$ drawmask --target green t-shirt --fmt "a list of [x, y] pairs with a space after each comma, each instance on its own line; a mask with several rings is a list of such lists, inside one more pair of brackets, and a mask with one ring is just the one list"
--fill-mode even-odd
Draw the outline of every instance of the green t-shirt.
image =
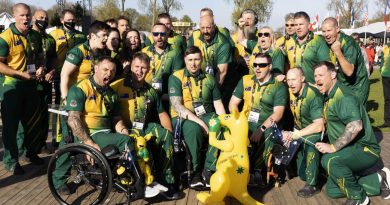
[[68, 111], [78, 111], [82, 113], [82, 119], [86, 124], [90, 134], [100, 130], [112, 128], [112, 117], [116, 116], [120, 116], [120, 110], [118, 104], [118, 95], [109, 87], [105, 88], [105, 89], [95, 83], [92, 76], [90, 78], [82, 80], [77, 83], [70, 88], [67, 96], [66, 109]]
[[[205, 109], [206, 113], [214, 112], [214, 107], [213, 102], [221, 99], [221, 94], [217, 84], [215, 80], [212, 76], [201, 71], [199, 73], [197, 76], [192, 76], [186, 68], [180, 70], [173, 73], [169, 78], [168, 88], [169, 90], [169, 96], [179, 96], [183, 98], [183, 102], [185, 107], [193, 112], [194, 112], [193, 102], [201, 102]], [[176, 113], [171, 106], [171, 117], [176, 117], [178, 113]]]
[[[271, 72], [274, 74], [283, 74], [285, 73], [284, 68], [285, 70], [285, 57], [281, 49], [280, 48], [276, 48], [274, 49], [270, 48], [266, 53], [268, 53], [272, 58], [272, 68]], [[247, 43], [247, 48], [250, 52], [251, 54], [249, 64], [249, 72], [250, 74], [254, 74], [253, 68], [253, 64], [255, 59], [255, 56], [259, 53], [263, 53], [263, 51], [259, 45], [258, 46], [258, 41], [248, 40]]]
[[233, 58], [233, 48], [227, 38], [224, 34], [220, 32], [216, 32], [211, 42], [207, 44], [203, 36], [198, 31], [198, 35], [193, 33], [188, 42], [188, 46], [196, 46], [201, 50], [203, 59], [202, 66], [202, 70], [206, 72], [206, 66], [208, 65], [213, 67], [215, 73], [216, 73], [218, 64], [228, 64], [232, 62]]
[[363, 127], [362, 131], [358, 135], [348, 146], [354, 146], [367, 147], [379, 155], [380, 147], [376, 139], [367, 113], [365, 108], [357, 99], [350, 88], [337, 81], [325, 100], [324, 111], [326, 123], [326, 129], [329, 140], [329, 142], [333, 144], [344, 131], [347, 124], [353, 121], [360, 120], [362, 121]]
[[144, 123], [154, 122], [159, 123], [157, 114], [164, 112], [162, 104], [157, 91], [152, 88], [149, 84], [145, 83], [145, 85], [138, 89], [132, 88], [131, 81], [130, 77], [126, 77], [121, 79], [114, 82], [110, 85], [113, 90], [118, 94], [119, 98], [119, 109], [121, 110], [121, 114], [122, 118], [127, 126], [130, 127], [132, 126], [132, 122], [136, 119], [140, 122], [146, 122]]
[[299, 130], [304, 128], [313, 123], [314, 120], [319, 119], [323, 117], [323, 112], [324, 100], [322, 94], [315, 88], [309, 85], [305, 85], [300, 96], [295, 96], [290, 90], [290, 108], [294, 117], [294, 124]]
[[[340, 67], [338, 69], [337, 76], [338, 80], [344, 84], [352, 89], [356, 96], [361, 102], [365, 103], [368, 97], [369, 91], [369, 81], [364, 59], [359, 46], [352, 37], [348, 36], [342, 32], [340, 32], [340, 37], [341, 49], [343, 54], [348, 62], [354, 65], [354, 70], [353, 75], [349, 77], [345, 75]], [[339, 65], [338, 61], [336, 57], [330, 49], [331, 60], [335, 65]]]
[[330, 51], [328, 46], [326, 42], [323, 37], [309, 32], [308, 38], [305, 42], [300, 45], [298, 42], [298, 38], [295, 33], [293, 37], [295, 44], [290, 46], [286, 48], [287, 50], [287, 54], [289, 61], [291, 67], [302, 67], [303, 73], [304, 71], [305, 81], [313, 84], [315, 83], [314, 78], [314, 73], [313, 66], [323, 61], [330, 61], [330, 54], [329, 56]]
[[383, 53], [381, 59], [382, 57], [381, 64], [382, 62], [381, 71], [382, 76], [386, 77], [390, 77], [390, 43], [388, 43], [384, 45], [383, 49]]
[[245, 75], [238, 83], [233, 93], [234, 96], [240, 99], [244, 100], [243, 111], [249, 112], [253, 108], [259, 110], [260, 114], [258, 123], [263, 123], [274, 111], [274, 107], [279, 106], [287, 106], [288, 94], [287, 88], [284, 83], [276, 81], [273, 76], [266, 82], [262, 84], [259, 83], [255, 75]]

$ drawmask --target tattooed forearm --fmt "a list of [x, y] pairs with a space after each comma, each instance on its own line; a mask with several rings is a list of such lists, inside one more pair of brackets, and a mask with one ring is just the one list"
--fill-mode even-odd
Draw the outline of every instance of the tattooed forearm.
[[77, 111], [69, 111], [68, 122], [68, 124], [72, 131], [74, 135], [78, 137], [80, 141], [86, 141], [90, 139], [91, 139], [87, 132], [87, 128], [85, 124], [81, 119], [81, 113]]
[[347, 124], [344, 131], [338, 138], [333, 145], [337, 152], [338, 151], [340, 150], [347, 145], [352, 141], [353, 141], [358, 134], [362, 129], [362, 121], [360, 120], [356, 120], [358, 121], [353, 121]]
[[171, 96], [173, 97], [170, 97], [170, 101], [173, 108], [180, 116], [181, 117], [183, 118], [187, 118], [188, 113], [187, 112], [188, 110], [184, 107], [183, 102], [183, 101], [182, 97], [175, 96]]

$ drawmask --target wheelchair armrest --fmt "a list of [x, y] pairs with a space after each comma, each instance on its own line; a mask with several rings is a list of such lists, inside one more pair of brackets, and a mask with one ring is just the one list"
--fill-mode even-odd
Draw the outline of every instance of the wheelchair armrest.
[[101, 153], [107, 158], [114, 158], [114, 156], [120, 154], [119, 150], [115, 145], [111, 144], [109, 145], [108, 145], [101, 150]]

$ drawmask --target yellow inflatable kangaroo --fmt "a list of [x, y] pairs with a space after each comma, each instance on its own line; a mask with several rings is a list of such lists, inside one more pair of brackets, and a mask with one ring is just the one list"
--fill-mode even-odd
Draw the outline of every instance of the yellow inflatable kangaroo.
[[149, 159], [149, 152], [146, 147], [147, 141], [151, 140], [152, 134], [149, 134], [144, 137], [139, 135], [139, 132], [132, 131], [134, 132], [128, 136], [132, 137], [135, 141], [135, 149], [137, 153], [138, 163], [142, 172], [144, 173], [145, 177], [145, 184], [148, 185], [152, 184], [154, 177], [152, 173], [151, 169], [148, 163]]
[[[221, 150], [216, 166], [216, 172], [211, 176], [210, 183], [210, 193], [206, 193], [204, 192], [197, 194], [197, 199], [204, 204], [217, 205], [224, 205], [224, 198], [227, 196], [231, 196], [235, 198], [245, 205], [263, 205], [251, 197], [247, 191], [247, 186], [249, 174], [249, 160], [247, 148], [249, 144], [249, 140], [247, 135], [248, 131], [248, 121], [244, 112], [240, 113], [234, 109], [232, 114], [221, 115], [217, 118], [210, 119], [209, 124], [209, 144]], [[224, 140], [217, 140], [216, 134], [220, 129], [221, 125], [229, 129], [224, 132]]]

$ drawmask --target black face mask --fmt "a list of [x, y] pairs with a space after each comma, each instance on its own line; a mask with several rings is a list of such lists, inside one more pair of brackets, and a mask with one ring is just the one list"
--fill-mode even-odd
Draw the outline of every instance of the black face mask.
[[64, 22], [64, 27], [65, 27], [70, 30], [74, 30], [75, 28], [76, 23], [74, 22]]
[[47, 27], [48, 26], [48, 22], [43, 20], [35, 20], [35, 24], [38, 28], [40, 31], [44, 31]]

